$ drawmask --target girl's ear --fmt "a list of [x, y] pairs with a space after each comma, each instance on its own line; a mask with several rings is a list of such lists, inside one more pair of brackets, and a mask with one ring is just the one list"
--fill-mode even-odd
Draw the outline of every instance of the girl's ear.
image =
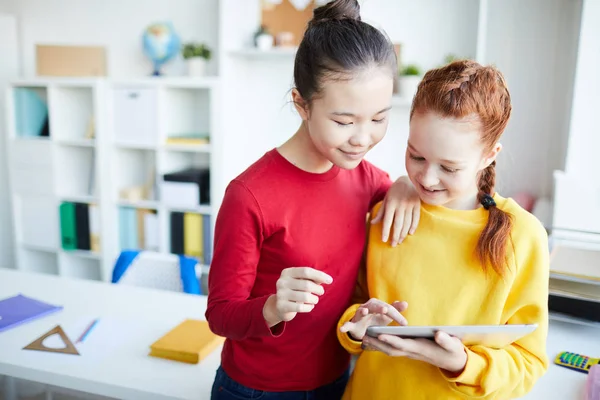
[[305, 101], [296, 88], [295, 87], [292, 91], [292, 100], [296, 109], [303, 121], [305, 121], [309, 119], [309, 110], [308, 103]]
[[502, 148], [503, 147], [501, 143], [496, 143], [496, 144], [488, 154], [483, 158], [482, 163], [481, 169], [485, 169], [486, 168], [495, 161]]

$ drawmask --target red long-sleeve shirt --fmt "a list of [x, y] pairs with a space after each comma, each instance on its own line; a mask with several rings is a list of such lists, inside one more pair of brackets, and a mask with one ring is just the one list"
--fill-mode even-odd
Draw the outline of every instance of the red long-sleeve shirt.
[[[354, 287], [365, 241], [366, 214], [375, 203], [382, 200], [392, 182], [387, 174], [365, 160], [354, 170], [346, 170], [335, 167], [322, 174], [309, 173], [296, 168], [273, 148], [228, 185], [216, 222], [214, 251], [209, 276], [209, 293], [206, 317], [213, 332], [226, 338], [222, 355], [222, 367], [235, 381], [257, 390], [276, 391], [311, 390], [335, 380], [349, 366], [349, 356], [339, 343], [335, 332], [338, 319], [349, 304]], [[261, 312], [268, 297], [276, 292], [276, 282], [284, 268], [308, 266], [325, 272], [333, 277], [333, 284], [324, 285], [325, 292], [311, 313], [298, 314], [291, 322], [283, 322], [269, 329]]]

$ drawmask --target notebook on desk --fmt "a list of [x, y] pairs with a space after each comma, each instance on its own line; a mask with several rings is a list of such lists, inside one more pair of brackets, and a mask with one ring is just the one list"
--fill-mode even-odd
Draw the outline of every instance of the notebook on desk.
[[224, 338], [216, 335], [211, 332], [206, 321], [187, 319], [178, 325], [151, 345], [150, 356], [163, 358], [187, 363], [196, 364], [206, 357], [217, 347], [224, 342]]
[[19, 294], [15, 296], [1, 300], [0, 301], [0, 332], [19, 325], [34, 319], [39, 318], [62, 309], [62, 306], [58, 306], [50, 304]]

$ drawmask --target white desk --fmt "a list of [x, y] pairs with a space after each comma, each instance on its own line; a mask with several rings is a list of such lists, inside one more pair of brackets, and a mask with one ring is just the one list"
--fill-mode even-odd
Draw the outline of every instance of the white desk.
[[[147, 356], [150, 344], [185, 318], [204, 319], [206, 304], [205, 297], [55, 277], [0, 269], [0, 299], [19, 293], [64, 306], [63, 311], [0, 333], [0, 374], [16, 377], [111, 397], [126, 399], [209, 399], [211, 386], [220, 360], [220, 350], [215, 351], [198, 365], [189, 365]], [[58, 324], [67, 329], [97, 317], [101, 317], [100, 323], [85, 342], [79, 345], [82, 355], [78, 356], [21, 350], [22, 348]], [[548, 353], [552, 360], [559, 351], [579, 352], [591, 356], [600, 356], [600, 329], [552, 321], [548, 339]], [[548, 372], [524, 399], [531, 400], [562, 399], [583, 399], [583, 391], [587, 375], [551, 364]]]
[[551, 364], [548, 371], [538, 382], [532, 391], [522, 399], [531, 400], [554, 399], [575, 400], [584, 399], [584, 391], [587, 374], [567, 369], [553, 364], [555, 356], [562, 351], [567, 351], [600, 358], [600, 328], [578, 325], [557, 321], [551, 321], [547, 343], [547, 354], [549, 355]]
[[[78, 280], [0, 269], [0, 299], [20, 293], [54, 304], [64, 306], [63, 310], [0, 333], [0, 374], [121, 399], [209, 399], [211, 387], [220, 359], [220, 348], [199, 364], [191, 365], [148, 356], [149, 346], [157, 339], [186, 318], [204, 319], [207, 297]], [[61, 325], [74, 343], [77, 338], [77, 332], [72, 336], [69, 331], [98, 317], [100, 321], [84, 343], [77, 345], [81, 356], [24, 350], [22, 348], [57, 325]]]

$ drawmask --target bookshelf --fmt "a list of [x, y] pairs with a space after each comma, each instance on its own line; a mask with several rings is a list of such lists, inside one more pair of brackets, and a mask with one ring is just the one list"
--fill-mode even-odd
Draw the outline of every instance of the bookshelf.
[[[219, 141], [216, 116], [218, 80], [214, 78], [146, 78], [129, 80], [60, 78], [40, 79], [20, 79], [10, 83], [6, 92], [8, 145], [7, 152], [13, 213], [17, 269], [84, 279], [110, 281], [115, 260], [123, 249], [153, 250], [163, 253], [172, 253], [174, 240], [185, 240], [171, 237], [171, 214], [201, 214], [201, 238], [194, 241], [186, 239], [186, 251], [200, 239], [203, 245], [193, 253], [199, 257], [199, 274], [207, 275], [210, 258], [210, 250], [214, 228], [213, 210], [218, 209], [219, 193], [217, 169]], [[191, 168], [205, 171], [210, 184], [195, 190], [199, 193], [210, 191], [210, 198], [198, 193], [190, 198], [173, 194], [171, 190], [182, 190], [189, 194], [195, 183], [162, 181], [166, 174], [175, 174]], [[78, 243], [72, 246], [65, 239], [69, 215], [74, 215], [80, 233], [86, 228], [89, 236], [72, 239]]]

